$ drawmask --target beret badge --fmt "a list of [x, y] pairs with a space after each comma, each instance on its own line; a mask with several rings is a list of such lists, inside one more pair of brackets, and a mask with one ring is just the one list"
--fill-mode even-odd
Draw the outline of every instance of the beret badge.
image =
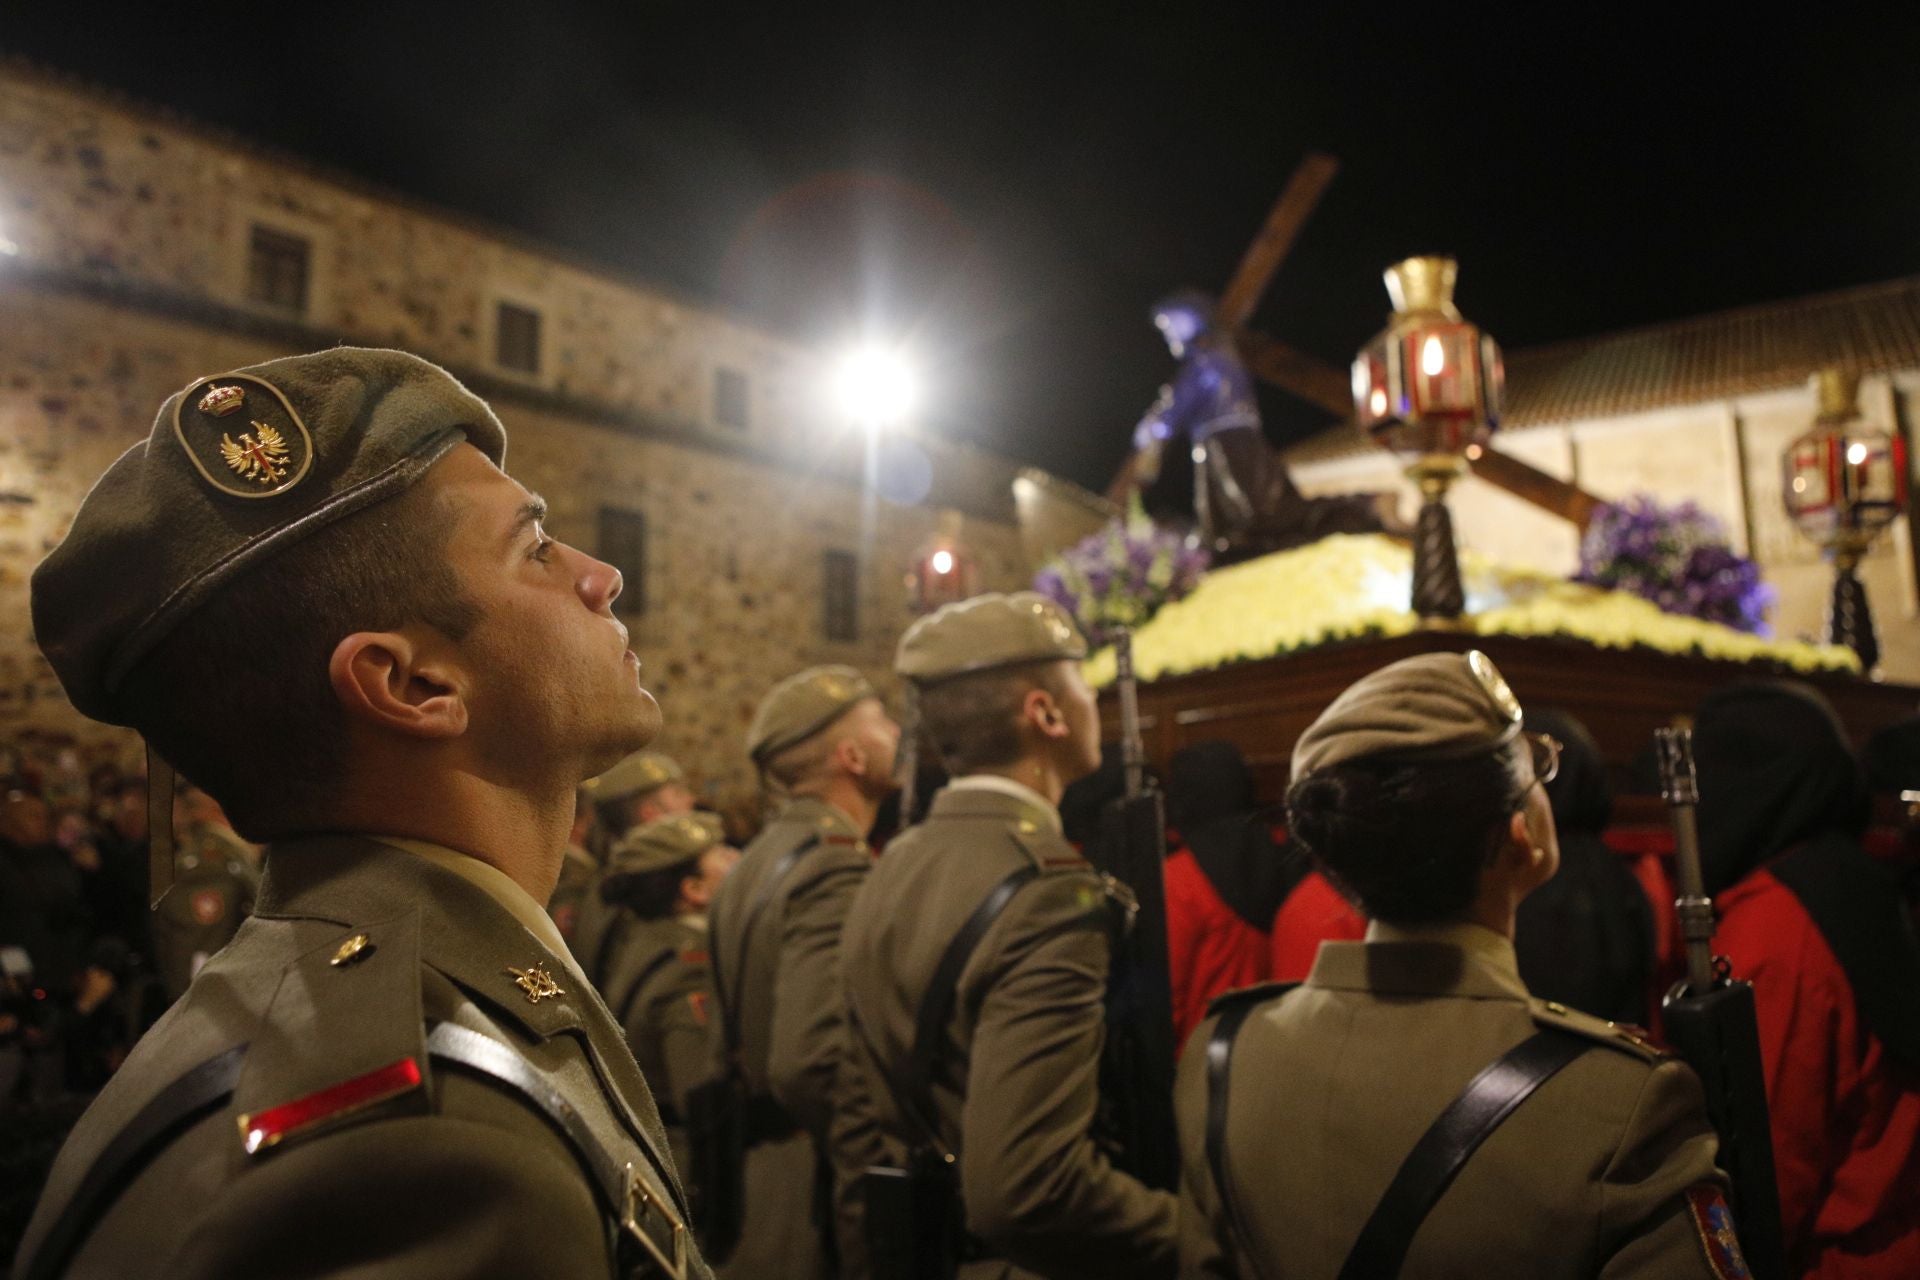
[[200, 412], [215, 417], [225, 417], [243, 408], [245, 401], [245, 392], [241, 387], [233, 385], [212, 386], [200, 400], [197, 406]]
[[[174, 434], [203, 480], [221, 493], [243, 499], [269, 498], [289, 491], [305, 477], [313, 461], [312, 437], [297, 411], [276, 386], [254, 375], [234, 374], [204, 381], [177, 400], [173, 415]], [[237, 431], [217, 422], [247, 408], [247, 423]]]

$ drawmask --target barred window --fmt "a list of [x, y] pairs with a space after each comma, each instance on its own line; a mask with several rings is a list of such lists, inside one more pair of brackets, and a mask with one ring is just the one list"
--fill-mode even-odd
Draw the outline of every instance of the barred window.
[[541, 316], [535, 309], [502, 300], [497, 305], [495, 335], [495, 361], [499, 368], [536, 376], [540, 372]]
[[714, 419], [720, 425], [743, 431], [750, 425], [749, 378], [743, 371], [722, 365], [716, 369], [714, 376]]
[[308, 239], [256, 224], [251, 229], [249, 244], [248, 299], [297, 315], [305, 315], [308, 303], [311, 248]]
[[857, 558], [851, 551], [829, 550], [824, 553], [823, 612], [823, 628], [826, 640], [851, 643], [858, 640], [857, 595]]
[[604, 506], [599, 512], [598, 557], [619, 570], [624, 581], [623, 590], [612, 606], [617, 615], [630, 616], [644, 614], [646, 606], [646, 521], [643, 513]]

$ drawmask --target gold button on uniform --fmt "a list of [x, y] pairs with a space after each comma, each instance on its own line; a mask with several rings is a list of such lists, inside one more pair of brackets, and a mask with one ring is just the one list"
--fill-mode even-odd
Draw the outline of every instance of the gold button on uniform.
[[368, 934], [358, 932], [341, 943], [330, 960], [330, 964], [336, 967], [345, 967], [361, 959], [373, 949]]

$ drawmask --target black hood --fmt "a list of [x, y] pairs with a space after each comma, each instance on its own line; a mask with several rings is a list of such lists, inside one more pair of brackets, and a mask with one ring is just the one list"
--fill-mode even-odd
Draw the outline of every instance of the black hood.
[[1861, 770], [1833, 708], [1815, 689], [1795, 681], [1741, 683], [1714, 691], [1702, 701], [1694, 724], [1694, 744], [1700, 791], [1698, 818], [1707, 891], [1716, 895], [1784, 851], [1830, 832], [1856, 839], [1864, 829], [1868, 809]]
[[1269, 932], [1281, 902], [1306, 871], [1306, 861], [1275, 843], [1266, 814], [1256, 807], [1253, 776], [1240, 750], [1226, 742], [1205, 742], [1180, 750], [1169, 764], [1168, 817], [1219, 897], [1236, 915], [1261, 932]]

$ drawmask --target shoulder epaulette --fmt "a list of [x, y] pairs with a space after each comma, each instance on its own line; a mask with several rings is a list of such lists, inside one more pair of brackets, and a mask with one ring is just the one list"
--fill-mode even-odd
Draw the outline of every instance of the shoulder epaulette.
[[1655, 1062], [1673, 1056], [1671, 1050], [1655, 1041], [1649, 1032], [1639, 1027], [1611, 1022], [1573, 1009], [1559, 1002], [1535, 999], [1531, 1004], [1531, 1013], [1537, 1024], [1571, 1032], [1650, 1062]]
[[257, 1035], [248, 1049], [233, 1094], [243, 1152], [260, 1157], [283, 1143], [397, 1107], [427, 1109], [425, 1031], [421, 1000], [417, 912], [348, 931], [293, 960], [262, 1020], [264, 1026], [339, 1027], [343, 1033], [320, 1036]]
[[1275, 981], [1256, 984], [1222, 993], [1209, 1001], [1206, 1011], [1208, 1017], [1216, 1016], [1231, 1008], [1256, 1005], [1276, 999], [1295, 989], [1300, 983]]

